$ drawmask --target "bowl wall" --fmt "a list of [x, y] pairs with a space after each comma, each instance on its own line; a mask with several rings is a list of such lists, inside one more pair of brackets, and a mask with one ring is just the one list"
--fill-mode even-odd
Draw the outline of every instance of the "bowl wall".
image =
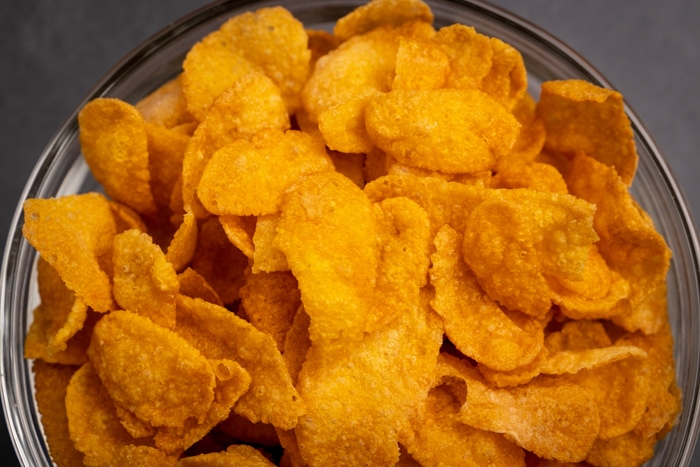
[[[282, 4], [309, 28], [330, 30], [335, 20], [365, 2], [348, 0], [312, 1], [304, 0], [270, 1], [221, 1], [195, 12], [152, 37], [114, 67], [91, 92], [50, 142], [36, 166], [26, 186], [13, 221], [4, 255], [0, 288], [0, 339], [3, 351], [0, 366], [2, 396], [7, 422], [20, 462], [27, 466], [51, 465], [34, 402], [31, 362], [22, 358], [24, 338], [32, 318], [32, 311], [38, 303], [36, 283], [36, 252], [22, 237], [21, 203], [27, 198], [50, 197], [99, 189], [82, 158], [78, 141], [77, 111], [89, 100], [103, 96], [115, 97], [134, 103], [180, 72], [185, 54], [194, 43], [228, 18], [240, 12]], [[646, 465], [659, 466], [689, 465], [698, 429], [698, 384], [700, 360], [700, 284], [698, 262], [698, 241], [686, 203], [661, 154], [633, 112], [628, 108], [640, 158], [632, 194], [653, 219], [658, 229], [666, 239], [674, 254], [668, 278], [669, 313], [674, 336], [678, 384], [684, 394], [684, 405], [678, 424], [657, 447], [656, 456]], [[458, 22], [474, 26], [480, 33], [501, 38], [521, 51], [527, 66], [530, 92], [537, 97], [541, 81], [553, 79], [584, 79], [609, 88], [609, 83], [584, 60], [551, 36], [509, 13], [480, 2], [434, 0], [428, 1], [435, 15], [435, 26], [439, 27]]]

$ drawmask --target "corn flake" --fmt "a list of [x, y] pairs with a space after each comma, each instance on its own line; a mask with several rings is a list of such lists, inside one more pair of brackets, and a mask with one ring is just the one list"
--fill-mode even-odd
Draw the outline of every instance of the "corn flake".
[[290, 130], [286, 132], [274, 132], [250, 142], [243, 140], [236, 141], [218, 150], [207, 164], [202, 175], [197, 192], [199, 198], [206, 209], [216, 215], [241, 216], [273, 214], [280, 209], [285, 191], [300, 177], [306, 174], [333, 169], [333, 164], [326, 152], [323, 142], [299, 131]]
[[408, 165], [449, 173], [463, 173], [476, 172], [492, 168], [498, 158], [510, 152], [520, 130], [520, 125], [514, 117], [492, 98], [478, 90], [435, 89], [431, 90], [394, 90], [388, 93], [378, 95], [370, 99], [366, 109], [365, 120], [368, 133], [372, 141], [387, 154]]
[[[116, 311], [107, 315], [96, 325], [88, 354], [95, 369], [110, 396], [120, 405], [136, 415], [140, 419], [154, 426], [183, 426], [188, 418], [192, 417], [202, 422], [214, 398], [215, 376], [208, 362], [197, 350], [171, 331], [157, 325], [147, 318], [127, 311]], [[140, 381], [134, 386], [133, 381]]]
[[23, 234], [49, 264], [54, 267], [68, 288], [94, 310], [100, 312], [108, 311], [113, 304], [110, 278], [102, 265], [111, 255], [113, 238], [116, 232], [115, 222], [108, 202], [104, 196], [96, 193], [90, 193], [53, 199], [29, 199], [24, 204], [24, 219]]
[[670, 264], [671, 252], [661, 234], [657, 232], [651, 219], [638, 205], [629, 193], [623, 179], [613, 169], [579, 152], [572, 162], [572, 167], [567, 180], [571, 193], [596, 205], [593, 226], [600, 237], [599, 250], [608, 265], [630, 283], [630, 294], [629, 299], [633, 308], [641, 303], [665, 278]]
[[537, 108], [537, 115], [543, 120], [546, 131], [545, 149], [552, 151], [573, 154], [578, 151], [582, 151], [605, 165], [613, 167], [627, 187], [630, 186], [637, 167], [637, 156], [632, 129], [624, 108], [622, 95], [616, 91], [605, 89], [581, 80], [567, 80], [563, 81], [549, 81], [542, 84], [540, 99]]
[[464, 237], [464, 259], [477, 277], [482, 288], [498, 302], [512, 310], [518, 310], [536, 317], [543, 317], [551, 306], [551, 293], [545, 277], [552, 276], [575, 280], [581, 278], [591, 246], [598, 238], [592, 227], [595, 206], [572, 196], [516, 189], [512, 190], [494, 190], [489, 198], [474, 209], [470, 215]]
[[[291, 188], [285, 199], [277, 229], [276, 245], [285, 255], [292, 272], [297, 279], [306, 311], [311, 317], [311, 341], [336, 338], [340, 335], [357, 339], [376, 322], [376, 313], [370, 309], [367, 298], [375, 287], [379, 254], [379, 248], [376, 238], [371, 202], [363, 192], [347, 178], [335, 172], [320, 172], [303, 178]], [[338, 257], [334, 251], [353, 251], [351, 258]]]
[[436, 252], [432, 255], [432, 266], [430, 272], [431, 283], [435, 289], [435, 297], [431, 304], [444, 321], [446, 335], [459, 350], [466, 355], [491, 368], [506, 371], [528, 364], [538, 355], [543, 345], [544, 335], [542, 323], [521, 313], [504, 311], [480, 289], [476, 278], [463, 261], [461, 250], [462, 237], [447, 225], [438, 232], [435, 241]]
[[155, 202], [150, 187], [148, 137], [143, 116], [134, 106], [115, 98], [98, 98], [85, 105], [78, 115], [81, 148], [87, 164], [96, 180], [103, 186], [105, 191], [111, 198], [124, 204], [143, 214], [154, 214], [156, 210]]
[[178, 302], [176, 331], [208, 358], [213, 359], [230, 358], [239, 363], [250, 374], [251, 380], [250, 388], [235, 405], [234, 411], [254, 422], [262, 421], [287, 430], [292, 428], [296, 425], [298, 417], [305, 412], [304, 403], [293, 386], [280, 353], [273, 338], [259, 331], [249, 323], [224, 308], [199, 299], [180, 296]]
[[68, 384], [78, 367], [70, 365], [61, 365], [47, 363], [37, 359], [33, 364], [32, 369], [35, 387], [35, 397], [42, 425], [51, 456], [57, 465], [83, 465], [83, 455], [74, 446], [69, 434], [65, 397]]
[[354, 36], [362, 34], [380, 26], [388, 25], [399, 26], [405, 22], [419, 20], [428, 23], [432, 23], [433, 15], [428, 5], [419, 0], [373, 0], [357, 8], [347, 15], [339, 19], [333, 29], [333, 34], [341, 41], [345, 41]]

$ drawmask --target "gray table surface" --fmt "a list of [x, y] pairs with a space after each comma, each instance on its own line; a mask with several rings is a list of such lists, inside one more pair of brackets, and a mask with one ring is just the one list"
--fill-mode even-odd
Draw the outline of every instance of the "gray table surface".
[[[0, 5], [0, 242], [4, 244], [17, 201], [32, 168], [49, 139], [101, 76], [125, 54], [173, 20], [206, 3], [202, 0], [172, 0], [168, 2], [149, 0], [70, 0], [2, 0]], [[633, 1], [611, 0], [493, 0], [494, 4], [510, 10], [552, 34], [581, 54], [619, 90], [653, 136], [680, 184], [693, 211], [700, 217], [700, 30], [700, 0]], [[0, 466], [18, 465], [4, 424], [0, 422]], [[691, 464], [700, 466], [700, 449]]]

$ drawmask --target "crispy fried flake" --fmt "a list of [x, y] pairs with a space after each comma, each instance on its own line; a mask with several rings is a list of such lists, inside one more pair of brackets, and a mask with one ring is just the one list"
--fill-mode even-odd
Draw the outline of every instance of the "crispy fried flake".
[[296, 425], [298, 417], [305, 412], [305, 405], [293, 385], [282, 357], [272, 337], [259, 331], [249, 323], [222, 307], [196, 299], [180, 296], [178, 300], [178, 310], [176, 331], [208, 358], [228, 358], [237, 362], [248, 371], [252, 380], [250, 388], [236, 404], [234, 411], [254, 422], [262, 421], [283, 429], [291, 429]]
[[239, 51], [246, 59], [272, 79], [279, 88], [287, 110], [291, 115], [300, 105], [300, 91], [308, 76], [311, 53], [307, 45], [307, 35], [302, 23], [283, 7], [270, 7], [237, 15], [223, 24], [220, 30], [225, 35], [228, 46]]
[[491, 69], [494, 54], [488, 37], [478, 33], [473, 27], [457, 24], [453, 24], [439, 29], [435, 35], [434, 40], [448, 56], [449, 60], [450, 71], [447, 80], [446, 87], [456, 89], [479, 89], [482, 81]]
[[492, 168], [499, 157], [509, 153], [520, 131], [520, 123], [496, 101], [481, 91], [470, 89], [431, 89], [427, 90], [396, 90], [370, 98], [365, 115], [366, 129], [373, 143], [389, 155], [408, 165], [449, 173], [465, 173], [476, 172]]
[[182, 173], [182, 165], [185, 151], [190, 138], [189, 134], [184, 134], [174, 129], [170, 129], [146, 122], [146, 131], [148, 139], [149, 165], [151, 190], [155, 202], [159, 209], [164, 209], [169, 207], [172, 194]]
[[482, 188], [470, 186], [454, 182], [449, 182], [433, 177], [423, 177], [409, 174], [383, 176], [365, 186], [365, 192], [372, 201], [378, 201], [393, 197], [406, 197], [418, 203], [427, 213], [431, 223], [431, 235], [434, 236], [443, 225], [447, 224], [458, 232], [464, 232], [469, 214], [486, 198], [486, 191]]
[[405, 37], [400, 37], [396, 60], [395, 75], [392, 85], [392, 89], [438, 89], [444, 86], [450, 73], [450, 64], [449, 57], [435, 41], [417, 39]]
[[579, 152], [574, 159], [567, 180], [571, 193], [596, 205], [593, 226], [600, 237], [599, 250], [608, 265], [630, 282], [630, 301], [633, 308], [643, 302], [665, 278], [670, 264], [671, 252], [662, 236], [655, 228], [652, 220], [647, 213], [642, 210], [629, 193], [623, 179], [611, 168]]
[[364, 111], [369, 98], [375, 94], [389, 91], [393, 77], [398, 46], [397, 38], [401, 36], [414, 37], [427, 37], [434, 33], [430, 24], [422, 22], [416, 23], [409, 22], [398, 28], [387, 25], [372, 30], [364, 34], [353, 37], [319, 59], [314, 70], [302, 91], [302, 102], [310, 120], [317, 123], [330, 149], [348, 153], [365, 153], [371, 150], [373, 145], [367, 134], [364, 118]]
[[482, 80], [480, 84], [480, 89], [486, 93], [509, 110], [513, 109], [523, 96], [527, 88], [527, 76], [523, 59], [519, 51], [513, 47], [497, 38], [493, 37], [489, 39], [490, 45], [493, 51], [492, 66], [489, 72]]
[[240, 289], [241, 303], [249, 321], [258, 329], [274, 338], [279, 350], [283, 351], [286, 336], [291, 326], [298, 309], [301, 304], [301, 298], [296, 278], [290, 272], [278, 272], [248, 274], [245, 285]]
[[175, 467], [178, 461], [178, 455], [167, 453], [157, 448], [144, 445], [127, 445], [119, 448], [110, 461], [109, 467], [126, 466], [151, 467]]
[[175, 128], [193, 122], [194, 119], [187, 110], [187, 104], [183, 94], [181, 75], [178, 76], [162, 85], [142, 99], [135, 106], [143, 116], [146, 122], [155, 125], [167, 128]]
[[210, 212], [217, 215], [256, 216], [270, 214], [279, 211], [286, 190], [302, 176], [315, 172], [333, 170], [333, 164], [326, 152], [324, 143], [302, 132], [291, 130], [285, 132], [272, 132], [251, 142], [244, 140], [239, 140], [225, 146], [216, 152], [206, 166], [197, 190], [198, 196], [205, 208]]
[[179, 291], [179, 282], [174, 268], [166, 259], [165, 255], [159, 247], [153, 243], [150, 235], [134, 230], [129, 230], [115, 236], [113, 257], [114, 267], [114, 296], [117, 303], [121, 308], [140, 314], [149, 318], [157, 324], [169, 328], [173, 328], [175, 324], [175, 305], [176, 297]]
[[419, 0], [373, 0], [357, 8], [347, 15], [339, 19], [333, 29], [333, 35], [343, 42], [354, 36], [362, 34], [380, 26], [389, 24], [394, 26], [398, 26], [406, 22], [418, 20], [431, 24], [433, 20], [433, 14], [428, 5]]
[[308, 413], [300, 419], [295, 431], [302, 457], [311, 465], [395, 465], [399, 458], [398, 441], [412, 437], [411, 427], [420, 417], [419, 408], [426, 398], [433, 380], [437, 354], [441, 343], [442, 327], [437, 316], [430, 310], [427, 303], [428, 297], [423, 297], [419, 303], [406, 304], [402, 313], [384, 328], [365, 335], [361, 341], [346, 341], [341, 345], [330, 346], [312, 345], [301, 372], [297, 386], [308, 407]]
[[83, 455], [75, 448], [69, 432], [65, 398], [68, 385], [78, 367], [70, 365], [61, 365], [47, 363], [37, 359], [33, 364], [32, 368], [35, 384], [35, 396], [42, 424], [51, 456], [58, 466], [83, 465]]
[[155, 202], [150, 187], [148, 137], [143, 116], [134, 106], [115, 98], [98, 98], [88, 103], [80, 112], [78, 116], [81, 148], [86, 161], [93, 175], [111, 198], [124, 204], [143, 214], [154, 214], [156, 210]]
[[559, 306], [563, 314], [573, 319], [587, 319], [606, 318], [618, 316], [626, 310], [625, 304], [630, 290], [629, 282], [618, 273], [608, 267], [595, 245], [591, 247], [588, 259], [584, 268], [582, 279], [576, 281], [565, 279], [550, 279], [549, 283], [552, 290], [552, 301]]
[[178, 274], [178, 279], [180, 283], [179, 293], [192, 298], [200, 298], [211, 303], [223, 306], [223, 303], [215, 291], [201, 275], [191, 268], [186, 268], [182, 273]]
[[68, 288], [94, 310], [100, 312], [108, 311], [113, 305], [110, 279], [103, 266], [111, 255], [113, 238], [116, 233], [115, 223], [109, 203], [105, 197], [96, 193], [89, 193], [49, 199], [28, 199], [24, 204], [24, 220], [23, 233], [26, 239], [38, 250], [41, 255], [58, 273]]
[[135, 440], [124, 428], [119, 421], [113, 402], [100, 380], [91, 363], [87, 362], [78, 369], [71, 378], [66, 390], [65, 403], [69, 434], [76, 449], [84, 455], [84, 462], [86, 466], [96, 467], [109, 466], [111, 461], [117, 454], [122, 447], [132, 444], [141, 445], [144, 441]]
[[252, 467], [272, 467], [276, 465], [269, 461], [266, 457], [253, 447], [245, 445], [233, 445], [228, 447], [225, 451], [202, 454], [190, 457], [186, 457], [179, 460], [176, 467], [224, 467], [229, 466]]
[[576, 385], [551, 379], [537, 379], [523, 386], [505, 389], [495, 389], [485, 384], [475, 368], [469, 367], [467, 363], [450, 356], [442, 355], [437, 373], [462, 379], [466, 382], [467, 393], [466, 400], [460, 411], [459, 417], [462, 422], [473, 427], [504, 434], [506, 438], [539, 456], [564, 462], [578, 462], [583, 460], [596, 439], [600, 424], [600, 418], [595, 401], [586, 390]]
[[254, 249], [252, 269], [252, 273], [269, 272], [288, 271], [289, 267], [286, 257], [282, 251], [276, 246], [277, 226], [280, 219], [280, 213], [262, 216], [257, 217], [254, 235], [253, 236]]
[[281, 98], [280, 91], [270, 79], [260, 73], [248, 73], [239, 77], [217, 95], [204, 114], [203, 119], [190, 139], [183, 158], [182, 179], [182, 193], [184, 208], [201, 218], [209, 215], [200, 204], [195, 194], [206, 166], [214, 153], [222, 147], [239, 139], [250, 139], [261, 132], [278, 130], [283, 131], [289, 128], [290, 120]]
[[430, 272], [431, 283], [435, 289], [435, 298], [430, 304], [443, 319], [446, 333], [452, 343], [463, 353], [490, 368], [507, 371], [530, 363], [538, 354], [542, 348], [544, 338], [543, 323], [519, 312], [510, 312], [502, 310], [479, 286], [477, 279], [464, 262], [461, 251], [462, 237], [447, 225], [438, 232], [435, 241], [436, 252], [432, 256], [432, 266]]
[[[335, 172], [321, 172], [303, 178], [290, 189], [284, 202], [280, 220], [277, 226], [276, 244], [285, 255], [292, 272], [298, 281], [306, 311], [311, 318], [311, 337], [313, 341], [333, 339], [342, 336], [357, 339], [377, 322], [376, 311], [371, 309], [367, 298], [372, 292], [376, 282], [379, 253], [371, 202], [363, 192], [347, 178]], [[337, 256], [336, 251], [353, 252], [349, 257]]]
[[572, 154], [581, 151], [608, 166], [613, 167], [627, 187], [631, 185], [637, 166], [637, 154], [630, 122], [625, 112], [622, 95], [615, 91], [602, 88], [582, 80], [567, 80], [563, 81], [549, 81], [542, 84], [540, 100], [537, 106], [537, 114], [544, 122], [546, 133], [545, 149], [552, 151]]
[[225, 215], [218, 218], [229, 241], [241, 251], [247, 258], [252, 259], [254, 255], [253, 235], [257, 221], [257, 217], [251, 216]]
[[182, 220], [171, 241], [166, 250], [166, 259], [172, 264], [176, 271], [181, 271], [186, 267], [193, 257], [197, 248], [198, 230], [197, 221], [194, 215], [190, 212], [185, 212]]
[[564, 194], [538, 192], [524, 189], [509, 190], [493, 190], [488, 198], [471, 212], [464, 235], [464, 259], [477, 277], [480, 285], [492, 298], [509, 309], [518, 310], [536, 317], [543, 317], [551, 306], [551, 293], [545, 277], [550, 276], [575, 280], [581, 278], [591, 245], [599, 238], [593, 229], [593, 217], [595, 206], [580, 199]]
[[88, 308], [86, 304], [67, 288], [55, 269], [40, 257], [37, 266], [37, 279], [39, 284], [40, 304], [34, 311], [34, 318], [25, 342], [25, 358], [40, 358], [58, 363], [65, 363], [82, 364], [84, 359], [85, 341], [79, 333], [84, 327], [88, 314]]
[[426, 418], [416, 429], [416, 437], [414, 442], [407, 445], [408, 452], [422, 465], [461, 466], [475, 467], [489, 465], [525, 466], [523, 450], [501, 434], [482, 430], [464, 424], [459, 421], [458, 414], [464, 402], [464, 394], [458, 395], [459, 390], [450, 385], [456, 381], [447, 381], [431, 389], [426, 405]]
[[114, 401], [134, 414], [140, 419], [154, 426], [183, 426], [188, 418], [193, 417], [201, 423], [214, 399], [215, 375], [205, 357], [186, 341], [171, 331], [154, 323], [148, 318], [126, 311], [115, 311], [107, 315], [96, 325], [88, 354], [97, 374]]

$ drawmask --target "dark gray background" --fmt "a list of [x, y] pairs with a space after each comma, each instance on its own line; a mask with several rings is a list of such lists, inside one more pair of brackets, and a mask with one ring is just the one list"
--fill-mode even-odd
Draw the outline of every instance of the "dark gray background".
[[[11, 219], [24, 184], [35, 162], [53, 134], [102, 75], [125, 54], [173, 20], [207, 2], [200, 0], [145, 1], [141, 0], [1, 0], [0, 6], [0, 242], [4, 245]], [[586, 0], [493, 0], [496, 4], [512, 11], [556, 36], [586, 58], [621, 92], [653, 136], [683, 189], [693, 211], [700, 216], [700, 91], [700, 0]], [[0, 465], [18, 465], [4, 425], [0, 422]], [[692, 465], [700, 465], [700, 456], [697, 452]]]

